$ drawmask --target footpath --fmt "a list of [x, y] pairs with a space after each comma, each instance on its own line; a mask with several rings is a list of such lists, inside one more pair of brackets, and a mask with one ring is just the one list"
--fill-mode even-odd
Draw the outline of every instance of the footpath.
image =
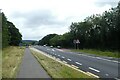
[[19, 71], [17, 75], [17, 78], [50, 78], [50, 77], [47, 73], [43, 68], [32, 54], [29, 49], [30, 48], [26, 48], [24, 56], [23, 55], [22, 63], [21, 63]]

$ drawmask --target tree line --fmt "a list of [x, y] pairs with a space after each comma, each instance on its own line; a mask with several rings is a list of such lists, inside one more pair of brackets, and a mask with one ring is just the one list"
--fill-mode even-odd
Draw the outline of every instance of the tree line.
[[115, 50], [120, 50], [120, 1], [117, 6], [117, 7], [109, 9], [109, 10], [104, 12], [101, 14], [94, 14], [90, 16], [85, 18], [84, 21], [78, 22], [72, 22], [69, 28], [70, 28], [70, 31], [62, 35], [54, 34], [50, 34], [46, 36], [40, 40], [39, 41], [39, 45], [41, 45], [46, 44], [55, 46], [59, 45], [59, 46], [68, 48], [72, 48], [74, 47], [73, 40], [79, 39], [80, 41], [79, 49], [80, 48], [90, 48], [101, 49], [106, 50], [104, 49]]
[[20, 32], [19, 33], [19, 28], [18, 30], [12, 22], [8, 21], [4, 13], [2, 13], [4, 12], [0, 13], [0, 15], [2, 26], [2, 33], [1, 31], [2, 35], [2, 48], [4, 48], [11, 45], [12, 46], [18, 46], [22, 39], [22, 36]]

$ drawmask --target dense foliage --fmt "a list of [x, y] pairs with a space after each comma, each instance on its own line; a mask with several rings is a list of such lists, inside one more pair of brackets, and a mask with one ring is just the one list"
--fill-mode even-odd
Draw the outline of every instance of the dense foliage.
[[49, 45], [50, 45], [50, 39], [54, 37], [56, 34], [51, 34], [47, 35], [43, 38], [40, 40], [39, 41], [40, 46], [41, 45], [46, 45], [44, 44]]
[[3, 14], [5, 13], [0, 13], [2, 15], [1, 19], [2, 17], [2, 22], [1, 20], [2, 24], [2, 47], [4, 48], [10, 45], [18, 46], [22, 39], [22, 36], [19, 31], [12, 22], [7, 21], [7, 19], [5, 15]]
[[[74, 47], [73, 40], [75, 39], [79, 39], [80, 41], [79, 49], [80, 48], [91, 48], [104, 49], [119, 50], [120, 48], [120, 2], [119, 2], [117, 7], [110, 9], [107, 11], [105, 11], [102, 15], [98, 14], [90, 16], [84, 19], [84, 21], [80, 22], [75, 22], [70, 25], [70, 30], [69, 32], [62, 35], [57, 35], [54, 37], [49, 39], [49, 38], [47, 39], [47, 43], [46, 41], [43, 37], [42, 41], [41, 39], [40, 42], [45, 42], [42, 44], [48, 44], [56, 46], [59, 45], [63, 47]], [[48, 37], [50, 36], [46, 36]]]

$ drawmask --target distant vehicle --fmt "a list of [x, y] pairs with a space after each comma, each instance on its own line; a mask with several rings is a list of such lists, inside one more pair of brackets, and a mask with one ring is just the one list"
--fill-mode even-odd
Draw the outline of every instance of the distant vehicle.
[[46, 47], [46, 45], [42, 45], [45, 47]]
[[52, 48], [53, 48], [53, 46], [49, 46]]
[[62, 48], [59, 46], [57, 46], [57, 48]]

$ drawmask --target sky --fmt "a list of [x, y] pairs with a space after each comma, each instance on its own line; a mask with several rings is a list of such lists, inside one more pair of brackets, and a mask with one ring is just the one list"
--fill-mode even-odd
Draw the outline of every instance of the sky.
[[8, 20], [14, 23], [14, 24], [19, 30], [22, 35], [22, 39], [25, 40], [39, 40], [48, 34], [54, 34], [52, 33], [61, 34], [61, 35], [69, 31], [69, 26], [70, 26], [72, 22], [79, 22], [84, 20], [85, 18], [94, 14], [101, 14], [105, 11], [111, 9], [109, 8], [116, 7], [117, 5], [119, 0], [0, 0], [0, 10], [1, 8], [3, 13], [4, 12]]

